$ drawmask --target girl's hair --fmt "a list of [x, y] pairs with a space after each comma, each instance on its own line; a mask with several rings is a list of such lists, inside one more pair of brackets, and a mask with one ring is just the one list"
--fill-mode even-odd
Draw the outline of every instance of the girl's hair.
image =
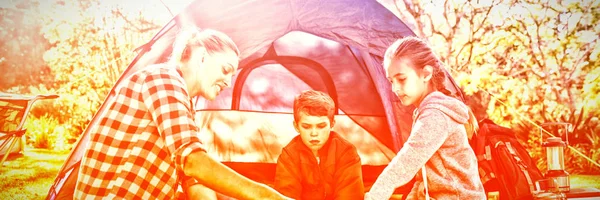
[[[443, 69], [441, 61], [435, 55], [430, 47], [426, 42], [419, 38], [410, 36], [396, 40], [386, 51], [384, 57], [384, 64], [388, 63], [392, 60], [396, 60], [407, 59], [415, 67], [420, 71], [427, 65], [431, 66], [433, 69], [432, 78], [430, 82], [434, 89], [448, 96], [456, 98], [446, 87], [444, 83], [446, 79], [446, 73]], [[471, 109], [469, 107], [469, 121], [465, 126], [469, 139], [478, 131], [478, 123]]]
[[236, 45], [231, 38], [222, 32], [210, 29], [200, 29], [196, 27], [183, 27], [177, 35], [174, 42], [173, 46], [173, 50], [170, 58], [168, 63], [176, 65], [179, 62], [184, 62], [190, 59], [192, 50], [197, 47], [204, 47], [209, 55], [211, 54], [228, 50], [234, 51], [239, 58], [240, 52]]

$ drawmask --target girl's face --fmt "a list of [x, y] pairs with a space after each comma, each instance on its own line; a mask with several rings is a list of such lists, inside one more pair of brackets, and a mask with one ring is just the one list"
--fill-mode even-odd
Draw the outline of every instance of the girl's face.
[[413, 105], [417, 106], [420, 102], [428, 93], [428, 84], [431, 77], [430, 73], [425, 72], [432, 67], [427, 66], [421, 70], [417, 69], [408, 59], [385, 59], [387, 60], [384, 64], [386, 71], [386, 76], [392, 85], [392, 89], [404, 106]]
[[193, 79], [195, 79], [194, 84], [194, 91], [190, 91], [193, 96], [200, 95], [206, 99], [210, 100], [214, 100], [223, 89], [231, 86], [231, 80], [238, 67], [238, 58], [234, 51], [230, 50], [226, 50], [223, 52], [217, 52], [210, 54], [205, 51], [197, 50], [192, 52], [188, 65], [196, 65], [194, 66], [190, 66]]

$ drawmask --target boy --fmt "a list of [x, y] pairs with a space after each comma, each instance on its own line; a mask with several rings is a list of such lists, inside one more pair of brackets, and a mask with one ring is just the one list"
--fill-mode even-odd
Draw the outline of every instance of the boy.
[[282, 194], [295, 199], [364, 199], [364, 188], [362, 180], [361, 161], [355, 147], [332, 130], [335, 123], [334, 119], [335, 105], [332, 99], [325, 93], [308, 89], [294, 99], [294, 126], [299, 135], [294, 138], [283, 149], [277, 162], [274, 188]]

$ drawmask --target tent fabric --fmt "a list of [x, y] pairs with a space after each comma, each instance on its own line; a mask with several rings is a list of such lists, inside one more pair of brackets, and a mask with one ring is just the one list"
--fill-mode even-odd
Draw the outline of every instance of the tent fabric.
[[[411, 112], [413, 108], [400, 106], [397, 99], [392, 93], [381, 64], [384, 51], [396, 39], [414, 35], [410, 28], [377, 1], [347, 0], [234, 0], [219, 1], [196, 0], [166, 25], [146, 44], [122, 75], [118, 82], [143, 67], [168, 60], [174, 38], [180, 28], [191, 25], [222, 31], [231, 37], [241, 51], [240, 69], [234, 79], [234, 87], [223, 91], [215, 101], [207, 101], [197, 98], [196, 105], [198, 109], [197, 121], [205, 132], [200, 134], [212, 155], [237, 171], [256, 180], [268, 181], [270, 175], [263, 175], [247, 170], [264, 165], [268, 166], [274, 163], [282, 146], [296, 134], [291, 126], [292, 116], [291, 104], [293, 97], [301, 91], [310, 88], [323, 91], [335, 96], [339, 112], [336, 117], [344, 126], [336, 127], [354, 142], [362, 152], [361, 157], [368, 179], [373, 179], [400, 148], [410, 132]], [[47, 200], [70, 195], [74, 187], [79, 163], [89, 139], [89, 130], [86, 129], [63, 166], [49, 192]], [[246, 68], [252, 68], [249, 64], [259, 65], [243, 77], [237, 77]], [[447, 84], [449, 90], [459, 92], [456, 85], [449, 77]], [[103, 104], [95, 115], [106, 111], [107, 105]], [[89, 125], [97, 123], [98, 119], [94, 116]], [[106, 99], [115, 98], [113, 90]], [[331, 79], [323, 78], [322, 72], [329, 75]], [[265, 63], [254, 63], [258, 60], [265, 60]], [[269, 167], [262, 167], [269, 173]], [[283, 57], [290, 57], [286, 62]]]
[[[302, 91], [308, 89], [320, 90], [330, 94], [338, 104], [339, 112], [350, 117], [358, 125], [365, 129], [389, 148], [393, 149], [390, 127], [387, 122], [384, 108], [380, 96], [376, 93], [376, 89], [366, 67], [358, 63], [347, 46], [306, 33], [298, 32], [292, 32], [275, 41], [275, 54], [283, 56], [295, 56], [305, 58], [297, 60], [295, 64], [288, 63], [277, 65], [261, 66], [257, 68], [253, 66], [246, 66], [234, 79], [233, 90], [242, 90], [241, 95], [234, 92], [233, 97], [228, 88], [212, 102], [206, 102], [207, 109], [237, 109], [236, 105], [230, 105], [230, 101], [240, 102], [239, 110], [266, 112], [278, 112], [293, 113], [292, 106], [294, 97]], [[291, 47], [304, 50], [294, 51], [289, 48], [278, 48], [277, 46]], [[249, 75], [244, 70], [252, 69]], [[243, 84], [236, 78], [242, 78]], [[310, 67], [307, 65], [320, 65]]]

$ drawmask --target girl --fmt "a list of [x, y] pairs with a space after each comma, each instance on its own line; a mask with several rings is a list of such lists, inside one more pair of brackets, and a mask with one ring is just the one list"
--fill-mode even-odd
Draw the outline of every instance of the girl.
[[413, 116], [413, 124], [411, 134], [401, 150], [397, 154], [383, 171], [365, 197], [365, 199], [389, 199], [396, 188], [407, 183], [421, 170], [421, 175], [416, 175], [416, 181], [411, 191], [408, 195], [408, 199], [424, 199], [430, 196], [434, 199], [485, 199], [486, 195], [478, 173], [477, 159], [467, 140], [476, 130], [476, 119], [468, 107], [462, 102], [455, 98], [451, 97], [451, 93], [444, 87], [445, 74], [440, 62], [426, 43], [418, 38], [412, 37], [407, 37], [398, 40], [389, 47], [384, 56], [384, 64], [386, 75], [392, 84], [393, 91], [405, 106], [412, 105], [416, 106]]

